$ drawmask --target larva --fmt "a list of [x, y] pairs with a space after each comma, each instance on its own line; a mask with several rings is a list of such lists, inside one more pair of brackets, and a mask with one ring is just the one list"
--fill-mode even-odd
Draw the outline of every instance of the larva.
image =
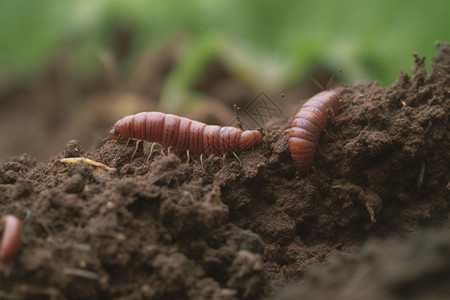
[[263, 134], [261, 130], [247, 130], [243, 131], [235, 127], [210, 125], [200, 122], [171, 114], [166, 114], [159, 112], [142, 112], [137, 114], [127, 116], [116, 122], [110, 132], [109, 137], [114, 140], [124, 140], [133, 139], [144, 140], [150, 142], [157, 142], [166, 147], [173, 147], [179, 150], [190, 152], [194, 154], [229, 154], [249, 150], [254, 146], [262, 142]]
[[308, 171], [312, 166], [315, 153], [320, 136], [322, 132], [326, 127], [329, 119], [336, 119], [334, 115], [338, 112], [341, 107], [346, 103], [336, 91], [324, 91], [315, 95], [304, 104], [295, 116], [290, 126], [289, 139], [289, 148], [294, 164], [302, 171]]
[[6, 215], [0, 219], [0, 227], [3, 230], [1, 239], [0, 250], [0, 259], [2, 262], [6, 262], [14, 258], [20, 249], [22, 242], [21, 238], [22, 230], [22, 224], [20, 220], [16, 217], [12, 215]]

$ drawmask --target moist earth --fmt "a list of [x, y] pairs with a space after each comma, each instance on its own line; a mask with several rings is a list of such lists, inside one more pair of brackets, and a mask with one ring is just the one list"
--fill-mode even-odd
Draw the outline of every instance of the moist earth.
[[[289, 120], [279, 120], [268, 127], [262, 144], [236, 157], [206, 156], [202, 168], [199, 157], [193, 157], [188, 165], [186, 154], [177, 150], [156, 152], [147, 164], [148, 148], [141, 145], [131, 161], [135, 146], [108, 141], [93, 153], [84, 153], [79, 141], [69, 141], [64, 149], [48, 163], [38, 162], [26, 154], [0, 163], [0, 207], [2, 214], [14, 214], [23, 221], [22, 249], [14, 260], [0, 265], [0, 298], [11, 299], [263, 299], [362, 299], [447, 299], [450, 294], [450, 251], [449, 226], [450, 154], [449, 123], [450, 99], [450, 45], [441, 43], [429, 74], [425, 71], [424, 58], [414, 53], [413, 78], [402, 72], [394, 84], [386, 88], [373, 83], [338, 87], [338, 91], [348, 102], [337, 114], [340, 120], [329, 125], [319, 141], [312, 172], [299, 172], [294, 166], [288, 150], [288, 132], [281, 129]], [[61, 163], [60, 158], [83, 157], [105, 164], [113, 170], [82, 163]]]

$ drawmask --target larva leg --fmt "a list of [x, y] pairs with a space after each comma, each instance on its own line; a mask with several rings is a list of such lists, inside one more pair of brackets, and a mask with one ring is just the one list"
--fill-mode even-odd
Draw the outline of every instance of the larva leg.
[[143, 140], [139, 140], [136, 142], [136, 146], [134, 151], [131, 157], [131, 161], [133, 161], [134, 157], [137, 152], [139, 145], [142, 141]]
[[319, 153], [321, 153], [320, 148], [320, 146], [318, 142], [316, 142], [316, 151]]
[[163, 156], [165, 157], [166, 156], [164, 152], [164, 149], [161, 149], [160, 152], [162, 155]]
[[190, 159], [189, 149], [186, 150], [187, 158], [186, 167], [190, 166], [189, 165]]
[[200, 154], [201, 167], [203, 171], [205, 171], [203, 161], [203, 154]]
[[340, 100], [340, 107], [344, 106], [349, 102], [356, 96], [354, 95], [352, 95], [352, 96], [345, 100]]
[[328, 133], [328, 132], [325, 128], [324, 131], [327, 137], [331, 139], [331, 140], [335, 140], [335, 137], [334, 137]]
[[223, 162], [225, 162], [226, 156], [225, 152], [222, 157]]
[[334, 124], [336, 124], [338, 122], [344, 121], [348, 119], [349, 118], [340, 118], [335, 115], [333, 110], [331, 109], [328, 110], [330, 111], [329, 114], [328, 119]]
[[339, 121], [344, 120], [337, 117], [336, 116], [334, 110], [331, 108], [327, 108], [328, 119], [334, 124]]
[[242, 166], [242, 162], [241, 161], [235, 152], [232, 152], [233, 154], [239, 162], [240, 166]]
[[153, 142], [151, 146], [150, 153], [145, 162], [146, 163], [148, 162], [152, 155], [156, 142]]
[[169, 146], [167, 150], [167, 153], [170, 154], [171, 150], [173, 147], [171, 146]]
[[312, 169], [315, 176], [315, 177], [319, 177], [317, 175], [317, 171], [315, 167], [313, 166], [311, 166], [311, 170]]
[[132, 138], [128, 138], [126, 143], [124, 149], [126, 149], [131, 139]]

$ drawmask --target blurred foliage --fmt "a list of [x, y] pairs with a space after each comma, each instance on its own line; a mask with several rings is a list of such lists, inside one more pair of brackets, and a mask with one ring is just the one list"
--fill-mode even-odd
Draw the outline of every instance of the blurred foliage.
[[382, 85], [391, 84], [402, 70], [409, 71], [413, 60], [409, 54], [415, 51], [428, 57], [428, 65], [435, 51], [434, 44], [435, 40], [450, 41], [450, 2], [446, 0], [425, 1], [421, 0], [377, 1], [346, 0], [340, 1], [321, 0], [281, 1], [259, 0], [196, 0], [192, 1], [158, 0], [114, 0], [39, 0], [0, 0], [0, 76], [16, 77], [31, 74], [40, 68], [58, 51], [69, 52], [81, 76], [87, 76], [100, 66], [99, 52], [115, 52], [113, 32], [122, 31], [131, 36], [131, 50], [127, 58], [120, 62], [125, 73], [131, 69], [139, 56], [145, 51], [177, 38], [184, 39], [180, 62], [170, 74], [163, 97], [168, 106], [177, 105], [185, 91], [194, 83], [200, 71], [210, 59], [217, 58], [224, 62], [234, 75], [253, 85], [273, 90], [280, 89], [298, 81], [310, 70], [317, 67], [325, 67], [334, 72], [342, 70], [341, 77], [350, 83], [355, 79], [379, 80]]

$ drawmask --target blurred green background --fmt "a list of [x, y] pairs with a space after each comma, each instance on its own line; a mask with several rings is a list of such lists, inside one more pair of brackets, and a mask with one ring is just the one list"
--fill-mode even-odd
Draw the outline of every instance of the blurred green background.
[[[88, 74], [98, 63], [99, 50], [111, 49], [111, 31], [120, 27], [133, 34], [133, 47], [129, 64], [145, 49], [164, 42], [176, 35], [186, 36], [189, 41], [185, 59], [190, 60], [199, 55], [207, 56], [217, 52], [238, 69], [274, 86], [284, 85], [295, 80], [315, 64], [326, 65], [335, 70], [343, 70], [343, 75], [346, 80], [358, 78], [377, 79], [384, 84], [390, 84], [401, 70], [409, 70], [412, 58], [404, 53], [415, 51], [430, 57], [435, 51], [433, 44], [436, 40], [446, 41], [450, 36], [450, 2], [445, 0], [428, 1], [414, 0], [391, 1], [387, 0], [375, 1], [348, 0], [342, 1], [317, 0], [303, 1], [234, 0], [158, 1], [132, 0], [128, 1], [84, 0], [61, 1], [55, 0], [27, 1], [21, 0], [15, 1], [1, 0], [0, 5], [0, 62], [2, 75], [25, 75], [33, 72], [61, 46], [70, 50], [80, 71]], [[200, 56], [192, 66], [179, 66], [195, 74], [195, 67], [202, 63]]]
[[[159, 85], [160, 92], [143, 94], [147, 99], [151, 96], [159, 98], [152, 108], [167, 112], [199, 107], [205, 100], [205, 88], [192, 88], [208, 84], [204, 77], [212, 63], [219, 61], [221, 72], [255, 91], [264, 90], [270, 93], [279, 93], [305, 80], [319, 68], [337, 75], [338, 80], [351, 85], [354, 80], [378, 80], [380, 85], [390, 85], [401, 71], [410, 72], [413, 61], [411, 54], [414, 51], [427, 58], [427, 69], [436, 51], [435, 41], [449, 42], [450, 38], [450, 0], [425, 1], [421, 0], [377, 1], [346, 0], [340, 1], [318, 0], [282, 1], [256, 0], [181, 1], [108, 0], [43, 0], [37, 1], [13, 0], [0, 0], [0, 97], [4, 118], [6, 109], [15, 107], [11, 102], [11, 87], [34, 86], [15, 113], [28, 107], [27, 101], [44, 101], [42, 107], [64, 117], [55, 117], [40, 130], [45, 130], [62, 123], [90, 95], [87, 91], [110, 91], [118, 88], [132, 90], [131, 78], [136, 78], [139, 66], [151, 68], [156, 65], [165, 73], [155, 86]], [[153, 64], [145, 65], [143, 57], [156, 51], [172, 55], [172, 59], [165, 67], [157, 64], [165, 59], [153, 57]], [[0, 157], [27, 150], [28, 143], [24, 142], [0, 150]], [[63, 89], [33, 97], [36, 87], [45, 83], [50, 88], [63, 85]], [[61, 135], [61, 139], [81, 138], [75, 130]], [[53, 70], [53, 81], [39, 79], [48, 77], [49, 70]], [[96, 111], [91, 107], [84, 109], [85, 113]], [[62, 80], [76, 83], [62, 85]], [[109, 120], [100, 125], [102, 131], [107, 124]], [[89, 103], [102, 101], [90, 99]], [[47, 157], [38, 153], [36, 157]], [[124, 81], [130, 83], [124, 88]]]

